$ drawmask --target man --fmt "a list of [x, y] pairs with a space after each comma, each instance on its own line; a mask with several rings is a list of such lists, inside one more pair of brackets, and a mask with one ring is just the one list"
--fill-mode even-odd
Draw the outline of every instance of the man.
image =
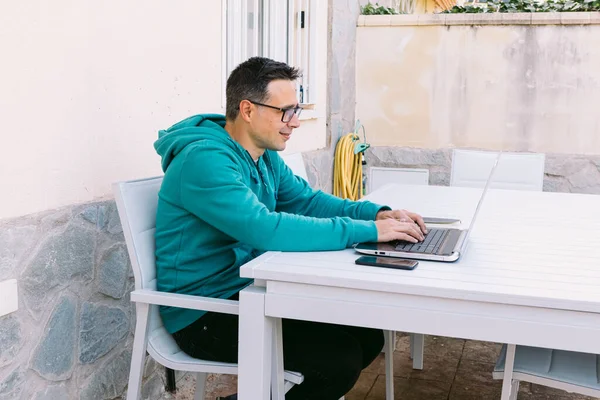
[[[298, 104], [294, 82], [300, 76], [297, 69], [269, 59], [254, 57], [239, 65], [228, 78], [226, 90], [226, 115], [197, 115], [181, 121], [165, 131], [160, 131], [155, 147], [162, 159], [162, 167], [165, 173], [159, 196], [156, 227], [157, 288], [162, 291], [238, 300], [238, 292], [253, 282], [239, 277], [239, 267], [268, 250], [291, 251], [342, 250], [357, 242], [403, 240], [422, 241], [425, 226], [420, 216], [367, 202], [353, 202], [311, 189], [305, 181], [295, 176], [278, 155], [300, 123], [298, 118], [302, 109]], [[283, 320], [284, 368], [304, 373], [305, 381], [288, 392], [286, 399], [337, 400], [352, 388], [363, 369], [373, 361], [383, 348], [383, 335], [380, 330], [289, 320]], [[237, 363], [238, 343], [238, 316], [168, 307], [162, 307], [161, 314], [164, 324], [183, 351], [196, 358]]]

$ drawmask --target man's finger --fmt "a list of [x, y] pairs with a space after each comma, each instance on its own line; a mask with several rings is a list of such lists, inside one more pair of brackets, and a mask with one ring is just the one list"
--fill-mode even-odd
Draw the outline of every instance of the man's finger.
[[410, 225], [411, 227], [418, 236], [416, 236], [420, 241], [424, 240], [424, 236], [420, 229], [419, 230], [418, 226], [413, 223], [410, 223]]
[[418, 225], [423, 233], [427, 233], [427, 229], [423, 219], [419, 214], [413, 213], [409, 213], [409, 215], [414, 222]]
[[397, 240], [401, 240], [408, 241], [414, 243], [418, 243], [418, 240], [412, 236], [409, 235], [405, 233], [399, 232], [397, 238]]
[[396, 230], [398, 232], [404, 233], [411, 236], [418, 240], [423, 240], [423, 238], [422, 234], [416, 227], [414, 223], [400, 223]]

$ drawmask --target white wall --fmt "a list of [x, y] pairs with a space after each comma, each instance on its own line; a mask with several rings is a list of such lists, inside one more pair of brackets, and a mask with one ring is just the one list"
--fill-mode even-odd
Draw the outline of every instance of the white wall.
[[0, 16], [0, 47], [3, 53], [0, 80], [0, 118], [3, 130], [3, 155], [0, 159], [0, 184], [3, 190], [0, 218], [11, 217], [89, 200], [110, 194], [110, 183], [116, 180], [159, 174], [159, 159], [152, 146], [159, 130], [192, 113], [220, 110], [221, 82], [220, 2], [181, 0], [176, 2], [158, 1], [91, 1], [59, 0], [51, 2], [37, 0], [28, 2], [4, 2]]
[[[93, 1], [59, 0], [51, 2], [34, 0], [27, 2], [4, 2], [0, 7], [0, 47], [2, 51], [2, 66], [0, 70], [0, 119], [3, 132], [3, 154], [0, 158], [0, 185], [3, 189], [0, 204], [0, 219], [18, 216], [113, 195], [110, 186], [113, 181], [161, 174], [160, 161], [153, 148], [158, 131], [190, 115], [205, 112], [222, 112], [221, 100], [224, 84], [221, 78], [221, 2], [186, 0], [172, 2], [163, 0]], [[325, 145], [325, 117], [326, 40], [322, 40], [319, 51], [323, 85], [321, 111], [323, 118], [306, 122], [289, 143], [292, 151], [315, 150]], [[326, 39], [327, 3], [322, 1], [325, 12], [321, 17], [320, 35]]]

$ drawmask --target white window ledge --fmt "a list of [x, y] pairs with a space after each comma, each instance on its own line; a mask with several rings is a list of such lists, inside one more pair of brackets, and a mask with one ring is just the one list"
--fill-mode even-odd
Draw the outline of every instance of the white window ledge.
[[323, 117], [318, 111], [316, 104], [312, 103], [301, 103], [300, 106], [303, 107], [303, 111], [300, 115], [299, 120], [304, 121], [304, 120], [308, 120], [317, 119]]

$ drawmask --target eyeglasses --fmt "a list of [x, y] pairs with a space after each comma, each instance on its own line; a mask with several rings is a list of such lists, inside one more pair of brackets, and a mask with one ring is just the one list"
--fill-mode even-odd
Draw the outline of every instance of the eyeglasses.
[[284, 108], [277, 107], [261, 103], [250, 100], [249, 101], [253, 104], [273, 109], [277, 110], [282, 112], [281, 122], [286, 123], [290, 122], [295, 115], [299, 117], [303, 108], [299, 106]]

